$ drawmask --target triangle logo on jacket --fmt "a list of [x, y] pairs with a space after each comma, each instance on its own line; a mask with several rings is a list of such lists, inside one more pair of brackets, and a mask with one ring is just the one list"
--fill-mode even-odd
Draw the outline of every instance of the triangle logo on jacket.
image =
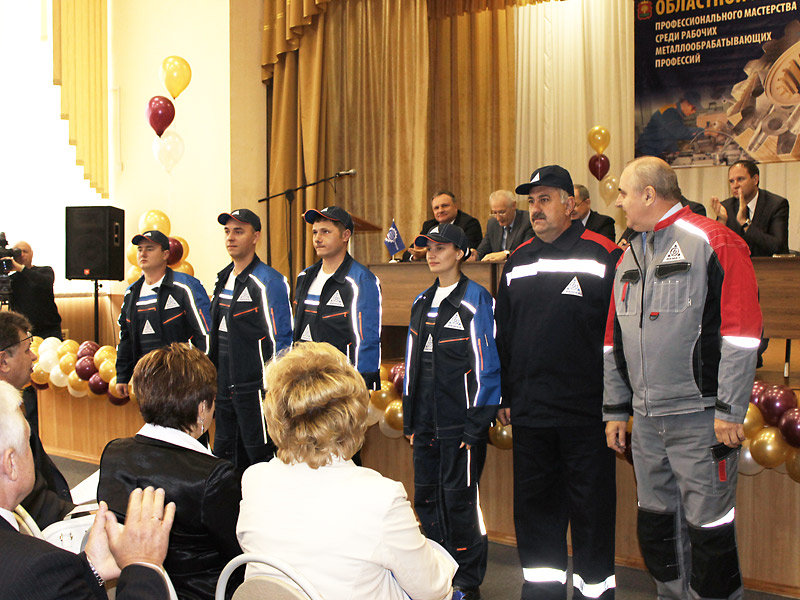
[[443, 327], [453, 329], [464, 331], [464, 327], [462, 322], [458, 313], [455, 313], [448, 321]]
[[155, 333], [154, 329], [150, 323], [148, 319], [145, 323], [142, 333], [142, 335], [150, 335]]
[[252, 299], [247, 288], [245, 286], [245, 288], [240, 295], [237, 300], [239, 302], [252, 302]]
[[165, 309], [169, 309], [180, 308], [180, 306], [171, 294], [170, 294], [165, 305]]
[[581, 297], [583, 297], [582, 289], [576, 275], [573, 278], [565, 288], [562, 292], [562, 295], [571, 295]]
[[307, 324], [300, 338], [301, 341], [313, 341], [313, 339], [310, 330], [310, 326], [311, 325]]
[[221, 319], [218, 329], [219, 331], [226, 332], [228, 331], [225, 317], [224, 315]]
[[344, 307], [344, 306], [339, 290], [336, 290], [333, 295], [327, 303], [326, 306]]

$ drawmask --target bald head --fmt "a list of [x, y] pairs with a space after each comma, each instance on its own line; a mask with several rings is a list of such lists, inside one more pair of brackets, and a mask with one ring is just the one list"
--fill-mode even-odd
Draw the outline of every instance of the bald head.
[[615, 204], [623, 209], [626, 215], [628, 226], [637, 231], [650, 231], [666, 212], [681, 200], [681, 192], [675, 172], [666, 162], [659, 158], [647, 156], [635, 160], [627, 165], [620, 178], [619, 195]]
[[23, 265], [24, 267], [29, 268], [32, 266], [32, 262], [33, 252], [31, 246], [27, 242], [23, 241], [18, 241], [14, 246], [14, 248], [20, 250], [21, 256], [19, 263]]

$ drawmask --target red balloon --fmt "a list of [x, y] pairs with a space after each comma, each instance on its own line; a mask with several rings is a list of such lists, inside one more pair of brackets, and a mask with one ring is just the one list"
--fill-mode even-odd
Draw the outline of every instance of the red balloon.
[[106, 394], [108, 390], [108, 383], [104, 381], [101, 377], [99, 373], [94, 373], [89, 379], [89, 388], [92, 393], [99, 395]]
[[78, 359], [88, 356], [93, 358], [95, 353], [99, 349], [99, 345], [93, 341], [84, 341], [79, 347], [77, 354]]
[[608, 172], [610, 167], [610, 160], [603, 154], [594, 154], [589, 160], [588, 166], [591, 173], [595, 176], [598, 181], [603, 179]]
[[389, 376], [389, 381], [393, 381], [395, 376], [400, 369], [405, 369], [405, 365], [404, 362], [400, 362], [393, 365], [390, 371]]
[[85, 356], [77, 360], [75, 367], [75, 370], [79, 378], [88, 382], [94, 374], [95, 375], [98, 371], [91, 356]]
[[405, 363], [400, 363], [394, 366], [390, 374], [390, 381], [392, 381], [399, 395], [402, 397], [403, 391], [403, 386], [405, 374]]
[[154, 96], [148, 103], [146, 114], [149, 123], [154, 130], [156, 134], [160, 137], [173, 121], [175, 114], [175, 109], [173, 104], [168, 98], [161, 96]]
[[127, 404], [130, 400], [130, 396], [125, 396], [121, 398], [115, 397], [109, 392], [106, 393], [108, 399], [111, 404], [117, 406], [121, 406]]
[[31, 381], [31, 386], [38, 390], [44, 390], [49, 388], [49, 384], [47, 383], [41, 384]]
[[170, 252], [168, 261], [168, 265], [172, 265], [176, 264], [182, 260], [183, 254], [183, 245], [176, 239], [172, 237], [169, 237], [169, 248]]
[[800, 408], [792, 408], [784, 412], [779, 423], [779, 428], [784, 438], [788, 444], [794, 447], [800, 447]]
[[765, 382], [758, 380], [753, 382], [753, 387], [751, 393], [751, 397], [750, 401], [758, 406], [763, 392], [768, 386]]
[[764, 417], [765, 422], [771, 426], [777, 426], [785, 412], [790, 409], [797, 407], [797, 398], [793, 390], [783, 385], [774, 385], [767, 388], [762, 394], [760, 401], [757, 405]]

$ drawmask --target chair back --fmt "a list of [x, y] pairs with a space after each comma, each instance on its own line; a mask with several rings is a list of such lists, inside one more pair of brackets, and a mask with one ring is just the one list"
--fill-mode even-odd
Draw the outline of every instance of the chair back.
[[95, 518], [94, 514], [55, 522], [44, 529], [42, 532], [44, 539], [52, 544], [75, 554], [79, 554], [84, 549], [88, 536], [88, 532], [94, 522]]
[[22, 534], [41, 539], [44, 539], [42, 532], [36, 522], [22, 505], [18, 505], [14, 510], [14, 515]]
[[233, 597], [236, 600], [246, 600], [268, 598], [278, 600], [325, 600], [308, 580], [287, 563], [267, 555], [254, 553], [245, 553], [234, 558], [227, 564], [221, 573], [216, 587], [215, 600], [224, 600], [228, 581], [233, 571], [245, 563], [258, 563], [266, 565], [282, 573], [295, 584], [294, 586], [280, 578], [263, 575], [247, 578], [244, 582], [236, 591]]

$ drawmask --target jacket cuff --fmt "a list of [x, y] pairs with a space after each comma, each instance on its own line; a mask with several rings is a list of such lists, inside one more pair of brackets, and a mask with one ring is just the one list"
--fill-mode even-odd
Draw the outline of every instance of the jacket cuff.
[[632, 406], [629, 402], [624, 404], [603, 405], [602, 410], [602, 419], [604, 422], [613, 421], [628, 421], [629, 417], [633, 414], [632, 410]]
[[361, 373], [366, 385], [367, 389], [371, 391], [376, 390], [380, 388], [380, 371], [377, 372]]
[[472, 433], [465, 431], [462, 438], [463, 442], [471, 446], [476, 445], [484, 441], [487, 436], [485, 431], [483, 434], [476, 435]]

